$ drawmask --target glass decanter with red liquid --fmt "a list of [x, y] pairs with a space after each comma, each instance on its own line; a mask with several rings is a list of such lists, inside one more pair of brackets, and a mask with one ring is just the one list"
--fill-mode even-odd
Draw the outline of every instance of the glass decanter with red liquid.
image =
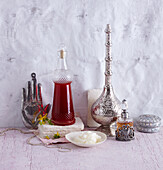
[[57, 67], [59, 68], [55, 70], [54, 77], [53, 82], [54, 80], [54, 94], [53, 98], [52, 117], [52, 122], [56, 125], [70, 125], [75, 123], [74, 111], [73, 104], [71, 88], [71, 84], [72, 82], [73, 76], [70, 70], [68, 69], [67, 68], [66, 59], [65, 61], [66, 53], [66, 52], [64, 48], [61, 48], [61, 50], [59, 50], [59, 57]]

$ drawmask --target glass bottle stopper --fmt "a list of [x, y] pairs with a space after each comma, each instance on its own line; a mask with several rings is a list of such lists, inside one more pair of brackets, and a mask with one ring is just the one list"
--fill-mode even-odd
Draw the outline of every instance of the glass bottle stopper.
[[128, 118], [128, 112], [127, 111], [128, 107], [127, 100], [125, 98], [122, 102], [122, 112], [121, 117], [125, 119]]

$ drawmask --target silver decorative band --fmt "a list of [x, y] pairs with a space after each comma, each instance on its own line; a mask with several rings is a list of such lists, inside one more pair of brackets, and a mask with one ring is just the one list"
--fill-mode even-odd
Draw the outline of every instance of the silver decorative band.
[[121, 127], [117, 129], [119, 130], [116, 130], [116, 140], [125, 141], [129, 141], [133, 139], [134, 139], [134, 130], [133, 126], [128, 125], [124, 125]]

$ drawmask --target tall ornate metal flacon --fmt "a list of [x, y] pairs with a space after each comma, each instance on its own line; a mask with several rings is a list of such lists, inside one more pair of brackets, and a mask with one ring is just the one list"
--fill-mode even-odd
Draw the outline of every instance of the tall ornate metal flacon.
[[110, 128], [110, 125], [116, 121], [118, 116], [120, 116], [122, 111], [121, 108], [121, 104], [120, 102], [115, 95], [111, 84], [111, 74], [112, 76], [111, 69], [111, 60], [112, 62], [111, 53], [111, 31], [110, 26], [108, 23], [105, 31], [106, 35], [106, 55], [105, 62], [106, 60], [105, 75], [105, 85], [103, 91], [101, 95], [92, 106], [91, 113], [92, 111], [92, 116], [95, 121], [102, 125], [96, 130], [103, 132], [108, 136], [112, 136]]

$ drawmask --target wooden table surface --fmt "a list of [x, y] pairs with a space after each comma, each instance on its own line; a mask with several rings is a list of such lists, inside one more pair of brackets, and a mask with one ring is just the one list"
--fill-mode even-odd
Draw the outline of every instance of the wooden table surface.
[[[61, 146], [67, 147], [72, 149], [71, 152], [60, 152], [55, 148], [47, 148], [43, 146], [32, 146], [27, 144], [26, 141], [32, 134], [22, 134], [17, 131], [10, 131], [4, 136], [0, 136], [0, 170], [64, 170], [124, 170], [122, 169], [131, 170], [148, 170], [163, 169], [163, 127], [161, 127], [160, 133], [151, 134], [135, 132], [136, 139], [132, 141], [128, 142], [123, 142], [117, 141], [113, 138], [108, 138], [108, 140], [103, 144], [93, 148], [81, 148], [69, 143], [70, 144], [62, 144]], [[34, 139], [33, 142], [39, 142], [38, 139]]]

